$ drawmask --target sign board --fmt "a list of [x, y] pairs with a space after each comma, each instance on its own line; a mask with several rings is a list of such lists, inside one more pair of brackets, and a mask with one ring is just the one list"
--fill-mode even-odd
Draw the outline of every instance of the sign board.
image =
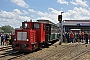
[[81, 23], [80, 26], [90, 26], [90, 23]]

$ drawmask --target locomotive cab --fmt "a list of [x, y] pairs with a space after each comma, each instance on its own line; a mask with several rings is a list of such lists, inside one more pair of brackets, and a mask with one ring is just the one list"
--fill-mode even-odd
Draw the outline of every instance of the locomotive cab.
[[[26, 22], [22, 22], [22, 28], [20, 29], [15, 29], [15, 40], [12, 45], [14, 51], [15, 50], [19, 50], [17, 51], [21, 50], [19, 51], [26, 50], [32, 50], [33, 46], [32, 48], [32, 44], [33, 44], [37, 42], [36, 37], [36, 30], [33, 30], [33, 22], [28, 22], [24, 21]], [[28, 48], [29, 47], [31, 48]]]
[[45, 42], [45, 24], [36, 22], [22, 22], [22, 29], [15, 29], [15, 42], [13, 42], [13, 46], [12, 44], [13, 50], [19, 50], [17, 51], [21, 50], [19, 51], [28, 50], [30, 51], [38, 48], [39, 47], [39, 43], [41, 43]]

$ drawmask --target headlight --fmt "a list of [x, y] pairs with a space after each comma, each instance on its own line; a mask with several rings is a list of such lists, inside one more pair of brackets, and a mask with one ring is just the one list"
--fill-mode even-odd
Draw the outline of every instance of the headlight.
[[28, 41], [29, 41], [29, 39], [25, 40]]
[[16, 39], [13, 40], [16, 41]]

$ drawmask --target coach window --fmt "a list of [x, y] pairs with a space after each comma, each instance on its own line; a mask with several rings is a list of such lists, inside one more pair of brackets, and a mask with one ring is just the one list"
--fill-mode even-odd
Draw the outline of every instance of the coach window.
[[26, 23], [25, 22], [24, 28], [28, 28], [28, 24]]
[[40, 27], [39, 23], [34, 23], [34, 28], [40, 28]]

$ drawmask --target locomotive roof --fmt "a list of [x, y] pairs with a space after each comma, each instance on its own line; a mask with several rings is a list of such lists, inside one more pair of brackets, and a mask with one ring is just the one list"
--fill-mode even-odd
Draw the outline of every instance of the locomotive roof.
[[[49, 24], [53, 27], [57, 28], [58, 27], [57, 24], [54, 23], [48, 20], [37, 20], [37, 22], [42, 23]], [[25, 21], [23, 22], [27, 22], [29, 21]], [[29, 22], [31, 22], [30, 20]]]
[[36, 20], [39, 22], [47, 24], [50, 24], [55, 27], [58, 27], [57, 24], [54, 23], [48, 20]]
[[38, 20], [36, 21], [40, 22], [49, 24], [54, 23], [48, 20]]

